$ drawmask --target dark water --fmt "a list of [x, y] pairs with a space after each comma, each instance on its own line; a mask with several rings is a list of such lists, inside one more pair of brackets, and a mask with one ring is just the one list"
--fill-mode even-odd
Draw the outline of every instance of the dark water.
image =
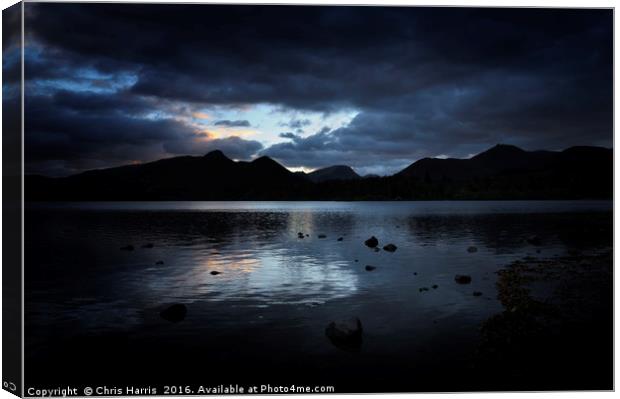
[[[271, 383], [323, 384], [336, 386], [336, 392], [491, 389], [468, 374], [475, 357], [481, 322], [502, 310], [495, 287], [496, 271], [514, 261], [528, 256], [546, 258], [565, 255], [570, 250], [594, 251], [612, 242], [582, 232], [611, 224], [612, 202], [519, 201], [515, 202], [194, 202], [29, 204], [26, 213], [26, 386], [62, 382], [80, 384], [105, 380], [113, 384], [157, 381], [170, 384]], [[336, 347], [325, 337], [325, 327], [331, 320], [359, 316], [365, 329], [361, 349], [350, 353]], [[159, 310], [171, 303], [185, 303], [189, 309], [185, 321], [173, 324], [159, 318]], [[370, 250], [363, 242], [373, 234], [382, 246], [391, 242], [399, 248], [394, 253]], [[459, 286], [453, 279], [456, 274], [472, 275], [472, 284]], [[540, 247], [527, 244], [526, 237], [536, 234], [544, 244]], [[63, 371], [50, 366], [62, 356]], [[365, 271], [366, 264], [378, 267], [372, 272]], [[469, 246], [477, 246], [478, 252], [468, 253]], [[134, 251], [119, 250], [130, 243]], [[298, 231], [310, 236], [299, 240]], [[154, 248], [141, 248], [149, 242]]]

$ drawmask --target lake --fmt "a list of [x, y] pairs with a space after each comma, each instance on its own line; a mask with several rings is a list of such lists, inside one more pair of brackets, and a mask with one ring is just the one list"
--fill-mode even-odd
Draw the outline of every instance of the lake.
[[[94, 372], [105, 370], [109, 384], [148, 382], [155, 378], [163, 384], [286, 383], [333, 385], [336, 392], [439, 391], [498, 388], [487, 380], [474, 377], [481, 323], [504, 310], [497, 294], [497, 271], [516, 261], [529, 258], [556, 259], [577, 250], [589, 255], [612, 247], [612, 201], [437, 201], [433, 202], [189, 202], [29, 203], [25, 210], [26, 352], [26, 386], [43, 386], [47, 383], [86, 385]], [[357, 350], [342, 350], [325, 337], [325, 328], [331, 321], [358, 316], [363, 325], [363, 342]], [[188, 306], [185, 320], [174, 324], [161, 318], [159, 312], [175, 302]], [[389, 242], [397, 246], [396, 252], [376, 251], [363, 244], [370, 236], [378, 237], [380, 249]], [[71, 358], [66, 370], [53, 370], [59, 355]], [[455, 275], [471, 275], [471, 284], [456, 284]], [[527, 241], [535, 234], [541, 245]], [[523, 382], [523, 389], [537, 389]], [[367, 272], [367, 264], [377, 268]], [[130, 244], [134, 250], [121, 250]]]

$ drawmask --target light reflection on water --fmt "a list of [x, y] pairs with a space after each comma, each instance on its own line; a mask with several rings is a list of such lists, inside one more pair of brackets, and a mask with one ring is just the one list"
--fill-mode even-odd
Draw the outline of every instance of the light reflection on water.
[[[445, 331], [466, 330], [473, 335], [481, 321], [502, 309], [495, 294], [495, 271], [513, 261], [527, 256], [548, 257], [565, 254], [568, 249], [584, 244], [586, 250], [602, 243], [599, 238], [588, 244], [579, 234], [598, 219], [610, 220], [611, 202], [526, 202], [331, 203], [143, 203], [33, 204], [26, 212], [27, 325], [43, 332], [28, 341], [32, 344], [46, 340], [45, 329], [71, 328], [75, 334], [160, 326], [166, 323], [157, 316], [160, 308], [175, 301], [189, 304], [188, 319], [180, 325], [190, 334], [208, 326], [276, 322], [282, 328], [304, 325], [321, 335], [325, 322], [335, 317], [357, 314], [370, 326], [368, 335], [387, 336], [396, 330], [422, 337], [428, 322], [445, 322]], [[398, 246], [397, 252], [373, 251], [362, 244], [371, 234], [379, 238], [381, 246], [391, 242]], [[454, 274], [470, 274], [473, 279], [472, 285], [456, 285]], [[524, 240], [533, 233], [541, 237], [544, 245], [536, 248]], [[121, 251], [120, 246], [134, 245], [135, 251]], [[365, 272], [364, 265], [377, 266], [376, 271]], [[477, 253], [467, 253], [468, 246], [478, 246]], [[435, 285], [439, 288], [422, 292], [418, 289]], [[482, 291], [484, 296], [473, 298], [472, 291]], [[153, 249], [141, 248], [146, 242], [155, 244]], [[299, 240], [298, 231], [310, 236]]]

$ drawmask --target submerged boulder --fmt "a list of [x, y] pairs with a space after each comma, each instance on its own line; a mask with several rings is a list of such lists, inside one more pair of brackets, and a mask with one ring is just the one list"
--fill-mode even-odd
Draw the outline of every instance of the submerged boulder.
[[455, 281], [459, 284], [467, 284], [471, 283], [472, 280], [471, 276], [467, 275], [456, 275], [455, 277]]
[[336, 240], [339, 241], [343, 241], [343, 237], [340, 237]]
[[375, 266], [367, 265], [365, 267], [366, 272], [367, 271], [372, 271], [376, 269], [376, 267]]
[[386, 245], [382, 248], [386, 251], [391, 252], [395, 252], [397, 248], [398, 247], [391, 243]]
[[334, 345], [346, 350], [356, 350], [361, 346], [362, 340], [362, 333], [363, 331], [362, 324], [359, 318], [356, 317], [348, 319], [335, 321], [329, 323], [325, 331], [326, 335]]
[[215, 271], [211, 271], [210, 274], [213, 275], [218, 275], [222, 273], [218, 271], [213, 270]]
[[154, 264], [159, 265], [164, 265], [164, 261], [158, 260], [160, 261], [158, 261]]
[[141, 246], [143, 247], [141, 248], [150, 249], [154, 248], [154, 244], [150, 243], [147, 243]]
[[467, 248], [467, 251], [470, 253], [474, 253], [478, 251], [478, 248], [475, 246], [471, 246]]
[[482, 296], [482, 292], [476, 291], [473, 292], [473, 296], [479, 297], [477, 296]]
[[298, 238], [301, 239], [305, 238], [304, 237], [304, 234], [301, 232], [298, 233]]
[[377, 247], [378, 243], [379, 243], [377, 238], [373, 236], [372, 236], [364, 242], [367, 247], [373, 248]]
[[164, 319], [171, 322], [177, 322], [182, 321], [185, 317], [187, 313], [187, 307], [183, 304], [174, 304], [160, 312], [160, 316]]
[[323, 239], [327, 237], [326, 236], [325, 234], [319, 234], [318, 237], [319, 239]]

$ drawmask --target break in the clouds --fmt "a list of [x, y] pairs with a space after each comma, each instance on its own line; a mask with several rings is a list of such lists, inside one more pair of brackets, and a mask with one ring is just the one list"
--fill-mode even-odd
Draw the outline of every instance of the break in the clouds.
[[[237, 160], [268, 154], [291, 168], [312, 168], [347, 163], [362, 173], [391, 173], [424, 156], [467, 156], [499, 143], [510, 143], [529, 149], [559, 149], [574, 145], [612, 145], [612, 10], [524, 9], [329, 7], [120, 4], [26, 3], [26, 168], [30, 173], [67, 174], [89, 168], [145, 161], [182, 154], [200, 154], [218, 148]], [[11, 45], [4, 46], [5, 94], [17, 83], [19, 62], [11, 62]]]

